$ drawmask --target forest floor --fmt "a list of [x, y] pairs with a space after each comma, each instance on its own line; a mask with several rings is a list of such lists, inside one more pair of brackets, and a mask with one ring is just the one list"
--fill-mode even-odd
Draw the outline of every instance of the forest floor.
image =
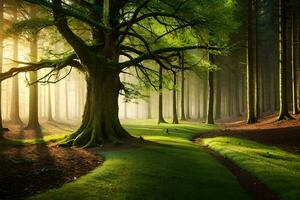
[[292, 153], [300, 154], [300, 115], [293, 116], [296, 120], [277, 121], [277, 115], [270, 115], [266, 116], [259, 120], [259, 122], [251, 125], [247, 124], [245, 120], [233, 121], [220, 121], [219, 125], [220, 124], [223, 128], [220, 130], [210, 132], [202, 133], [199, 136], [202, 138], [211, 138], [221, 136], [229, 136], [252, 140], [255, 141], [270, 145], [273, 145]]
[[30, 130], [23, 131], [20, 126], [5, 122], [5, 127], [8, 127], [10, 131], [5, 133], [4, 138], [8, 140], [1, 141], [0, 150], [0, 196], [2, 200], [11, 199], [22, 199], [38, 192], [43, 192], [51, 188], [59, 187], [63, 184], [75, 180], [79, 177], [86, 174], [93, 169], [101, 164], [104, 160], [100, 156], [93, 151], [71, 148], [65, 148], [59, 147], [53, 143], [40, 138], [49, 137], [54, 134], [63, 135], [69, 133], [74, 126], [58, 123], [49, 122], [47, 123], [42, 123], [42, 132], [37, 132]]
[[[296, 120], [276, 122], [276, 115], [263, 118], [258, 124], [248, 125], [243, 121], [221, 121], [221, 126], [214, 126], [200, 125], [196, 122], [183, 122], [179, 125], [165, 124], [157, 125], [154, 120], [131, 120], [123, 122], [124, 127], [134, 136], [143, 138], [152, 142], [147, 145], [142, 145], [137, 148], [125, 147], [86, 150], [71, 148], [63, 148], [53, 145], [53, 141], [59, 140], [74, 130], [77, 126], [63, 123], [51, 122], [42, 122], [42, 131], [38, 133], [31, 131], [22, 131], [20, 127], [9, 123], [5, 124], [11, 131], [4, 134], [5, 140], [0, 141], [0, 193], [1, 199], [21, 199], [33, 194], [42, 193], [38, 195], [34, 195], [33, 199], [75, 199], [79, 196], [83, 199], [146, 199], [196, 199], [201, 192], [201, 199], [275, 199], [296, 199], [300, 194], [300, 157], [299, 153], [300, 125], [300, 116], [296, 116]], [[193, 138], [198, 138], [197, 142], [202, 145], [192, 143]]]

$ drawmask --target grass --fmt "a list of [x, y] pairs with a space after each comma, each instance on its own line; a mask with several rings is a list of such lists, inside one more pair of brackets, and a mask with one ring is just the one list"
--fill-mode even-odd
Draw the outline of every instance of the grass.
[[29, 139], [10, 139], [0, 140], [0, 145], [3, 146], [20, 146], [32, 144], [41, 144], [51, 142], [55, 142], [63, 139], [67, 134], [60, 134], [56, 135], [51, 135], [45, 136], [41, 138]]
[[264, 183], [269, 186], [269, 188], [279, 195], [282, 199], [291, 200], [299, 199], [300, 195], [300, 156], [289, 153], [272, 146], [263, 145], [252, 141], [230, 137], [218, 137], [214, 138], [204, 139], [204, 143], [217, 152], [230, 159], [242, 168], [243, 168], [250, 172], [257, 177]]
[[[205, 152], [198, 146], [188, 141], [201, 131], [205, 131], [218, 128], [214, 126], [200, 125], [195, 123], [191, 123], [178, 125], [157, 125], [152, 121], [126, 121], [125, 126], [134, 136], [141, 136], [156, 143], [156, 144], [141, 147], [118, 151], [110, 151], [102, 153], [106, 160], [102, 165], [91, 172], [87, 175], [80, 178], [73, 182], [65, 184], [60, 188], [51, 190], [47, 192], [32, 197], [32, 199], [52, 200], [59, 199], [107, 199], [111, 200], [126, 199], [141, 199], [145, 200], [150, 199], [174, 200], [179, 199], [250, 199], [249, 195], [245, 192], [230, 173], [220, 164]], [[167, 128], [170, 130], [168, 135], [165, 133]]]

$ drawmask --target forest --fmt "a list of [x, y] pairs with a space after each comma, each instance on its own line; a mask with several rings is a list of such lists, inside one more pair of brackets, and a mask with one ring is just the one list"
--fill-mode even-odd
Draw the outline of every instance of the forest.
[[298, 200], [300, 196], [300, 0], [70, 0], [0, 0], [0, 199], [7, 200], [25, 199], [58, 200], [84, 199], [115, 200], [194, 200], [198, 199], [235, 200]]

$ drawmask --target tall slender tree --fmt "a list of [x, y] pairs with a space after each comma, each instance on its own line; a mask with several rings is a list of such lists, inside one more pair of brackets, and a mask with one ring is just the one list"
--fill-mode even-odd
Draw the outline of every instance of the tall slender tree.
[[[19, 79], [18, 75], [17, 75], [12, 78], [12, 86], [11, 101], [10, 120], [14, 123], [18, 124], [19, 125], [23, 125], [23, 123], [20, 118], [19, 109]], [[19, 40], [17, 35], [14, 35], [13, 38], [13, 60], [20, 60], [18, 59], [19, 55], [18, 53], [19, 47], [18, 49], [19, 44]], [[13, 13], [13, 21], [17, 21], [17, 10], [18, 9], [14, 8]], [[18, 64], [14, 62], [13, 65], [13, 67], [17, 67], [18, 65]]]
[[163, 68], [161, 64], [159, 67], [159, 92], [158, 90], [159, 94], [159, 99], [158, 116], [158, 124], [162, 123], [166, 123], [165, 119], [164, 121], [163, 112]]
[[287, 20], [287, 10], [286, 1], [284, 0], [279, 0], [279, 26], [280, 36], [281, 36], [279, 41], [280, 45], [280, 53], [279, 74], [279, 79], [280, 99], [280, 108], [279, 113], [278, 120], [293, 119], [293, 117], [289, 114], [287, 98], [287, 27], [286, 29], [287, 25], [286, 26]]
[[[38, 131], [42, 130], [40, 128], [38, 113], [38, 86], [37, 82], [38, 80], [38, 76], [37, 71], [33, 71], [29, 72], [29, 80], [30, 84], [29, 89], [29, 116], [28, 123], [26, 129], [32, 129]], [[38, 58], [38, 30], [34, 30], [32, 34], [30, 40], [30, 52], [29, 56], [31, 61], [33, 62], [37, 62]], [[30, 6], [30, 9], [29, 14], [31, 19], [33, 19], [37, 17], [37, 8], [34, 6]]]
[[184, 61], [184, 52], [181, 52], [180, 61], [181, 59], [181, 120], [186, 120], [185, 113], [185, 78]]
[[191, 118], [190, 115], [190, 94], [191, 96], [190, 91], [190, 74], [187, 74], [186, 87], [186, 104], [185, 102], [186, 106], [186, 113], [185, 111], [186, 115], [186, 120], [189, 120]]
[[49, 122], [53, 121], [52, 110], [52, 101], [51, 88], [51, 84], [46, 85], [48, 86], [48, 121], [51, 121]]
[[205, 76], [202, 81], [203, 83], [202, 99], [202, 116], [203, 120], [205, 120], [206, 122], [207, 118], [207, 105], [208, 101], [207, 103], [208, 91], [207, 92], [208, 88], [208, 80]]
[[[0, 0], [0, 32], [3, 32], [4, 18], [4, 0]], [[0, 35], [0, 72], [2, 72], [3, 66], [3, 46], [4, 42], [3, 41], [3, 36]], [[2, 137], [2, 132], [4, 129], [3, 130], [2, 109], [0, 105], [0, 107], [0, 129], [1, 133], [0, 137]], [[0, 92], [0, 104], [1, 106], [2, 98], [2, 92]], [[2, 82], [0, 82], [0, 91], [2, 91], [1, 86]]]
[[[214, 72], [211, 70], [209, 70], [208, 73], [208, 97], [207, 95], [208, 100], [207, 115], [207, 119], [206, 123], [209, 124], [214, 124]], [[212, 63], [210, 64], [214, 64], [214, 56], [211, 54], [209, 54], [209, 61]]]
[[216, 84], [214, 85], [216, 85], [215, 90], [216, 91], [215, 94], [216, 97], [215, 102], [215, 119], [220, 119], [221, 117], [221, 71], [217, 71], [216, 73], [215, 71], [216, 76], [215, 80]]
[[[298, 35], [297, 28], [297, 23], [299, 23], [296, 16], [297, 16], [295, 8], [293, 9], [292, 10], [292, 24], [291, 29], [292, 27], [291, 36], [291, 40], [292, 62], [292, 92], [293, 98], [292, 96], [293, 106], [293, 114], [298, 114], [299, 112], [297, 100], [297, 63], [298, 65], [297, 60], [299, 55], [297, 55], [297, 51], [298, 51], [296, 43], [297, 43], [297, 33]], [[296, 8], [296, 5], [292, 5], [295, 6]]]
[[177, 96], [177, 74], [175, 70], [172, 71], [173, 75], [173, 86], [172, 90], [173, 96], [173, 119], [172, 123], [174, 124], [178, 124], [179, 123], [178, 119], [177, 110], [177, 102], [176, 104], [177, 100], [176, 102]]
[[259, 83], [259, 75], [260, 77], [259, 71], [260, 65], [259, 67], [259, 62], [258, 57], [259, 59], [258, 52], [258, 35], [259, 37], [258, 28], [258, 17], [259, 13], [258, 6], [258, 0], [254, 0], [253, 5], [253, 15], [252, 13], [253, 19], [252, 23], [253, 31], [253, 36], [252, 40], [253, 44], [253, 61], [254, 59], [253, 63], [255, 67], [255, 76], [254, 80], [255, 88], [255, 99], [254, 97], [255, 103], [255, 115], [257, 121], [260, 117], [260, 97], [259, 90], [260, 92]]
[[254, 14], [253, 9], [255, 2], [256, 4], [255, 0], [248, 0], [248, 56], [247, 61], [248, 59], [247, 66], [247, 120], [248, 124], [251, 124], [257, 122], [257, 120], [255, 116], [254, 93], [254, 58], [253, 51], [254, 53], [253, 38], [253, 31], [254, 33], [253, 26], [253, 17], [254, 19], [253, 12]]

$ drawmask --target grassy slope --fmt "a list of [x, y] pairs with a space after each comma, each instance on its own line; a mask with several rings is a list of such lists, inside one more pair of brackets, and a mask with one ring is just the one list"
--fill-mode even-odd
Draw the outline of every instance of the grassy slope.
[[290, 200], [299, 199], [300, 195], [300, 156], [285, 152], [275, 147], [263, 145], [252, 141], [228, 137], [219, 137], [217, 138], [205, 139], [204, 143], [224, 156], [232, 160], [241, 167], [247, 170], [259, 178], [263, 182], [284, 199]]
[[[103, 165], [97, 168], [87, 175], [82, 177], [75, 182], [69, 183], [58, 189], [51, 190], [45, 193], [33, 197], [33, 199], [94, 199], [107, 199], [111, 200], [124, 199], [173, 199], [250, 199], [248, 195], [238, 184], [235, 179], [227, 170], [211, 157], [189, 141], [198, 132], [216, 128], [218, 127], [200, 126], [192, 123], [183, 125], [154, 125], [154, 122], [138, 121], [126, 123], [125, 127], [135, 136], [141, 136], [160, 144], [145, 146], [140, 148], [117, 151], [104, 152], [103, 154], [106, 160]], [[166, 136], [165, 129], [170, 128], [170, 135]]]

